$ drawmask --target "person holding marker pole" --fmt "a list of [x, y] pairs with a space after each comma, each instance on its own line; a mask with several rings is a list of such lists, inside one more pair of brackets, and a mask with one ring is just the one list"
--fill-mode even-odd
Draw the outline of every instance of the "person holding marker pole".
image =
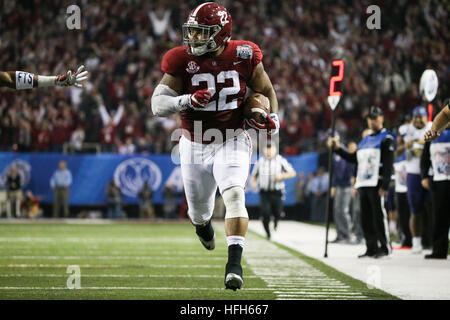
[[357, 163], [357, 174], [355, 186], [358, 190], [360, 194], [361, 216], [361, 222], [367, 249], [365, 253], [359, 256], [359, 258], [371, 257], [378, 258], [389, 256], [392, 250], [389, 235], [387, 214], [384, 205], [384, 198], [387, 194], [392, 172], [396, 144], [394, 134], [384, 128], [383, 125], [384, 119], [382, 111], [379, 107], [372, 106], [369, 111], [367, 121], [368, 127], [373, 132], [366, 136], [359, 144], [356, 152], [350, 153], [342, 149], [338, 138], [334, 137], [330, 137], [327, 144], [333, 151], [346, 160], [353, 163]]

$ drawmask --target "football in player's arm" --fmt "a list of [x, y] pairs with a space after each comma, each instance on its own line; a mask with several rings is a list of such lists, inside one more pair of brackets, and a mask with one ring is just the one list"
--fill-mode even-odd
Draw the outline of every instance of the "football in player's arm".
[[[277, 132], [279, 128], [279, 122], [277, 114], [278, 112], [278, 103], [275, 92], [269, 77], [264, 69], [262, 61], [257, 66], [248, 85], [253, 91], [258, 92], [262, 94], [268, 98], [270, 103], [271, 113], [268, 118], [269, 127], [271, 130], [274, 125]], [[266, 128], [255, 122], [252, 123], [260, 129]]]
[[76, 72], [68, 71], [65, 75], [49, 76], [44, 76], [22, 71], [0, 71], [0, 87], [6, 87], [17, 90], [30, 89], [37, 87], [64, 86], [75, 86], [82, 89], [82, 82], [88, 79], [88, 71], [83, 71], [84, 67], [83, 65], [78, 68]]

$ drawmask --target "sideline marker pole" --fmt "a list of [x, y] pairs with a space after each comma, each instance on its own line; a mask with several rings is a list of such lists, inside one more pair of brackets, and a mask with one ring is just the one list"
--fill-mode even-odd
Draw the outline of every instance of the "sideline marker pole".
[[[334, 136], [335, 128], [335, 117], [336, 119], [335, 111], [338, 104], [342, 95], [341, 91], [335, 91], [335, 86], [336, 82], [340, 82], [343, 80], [344, 72], [344, 60], [335, 60], [332, 62], [332, 66], [339, 67], [338, 75], [330, 78], [330, 85], [329, 90], [328, 103], [332, 111], [331, 128], [331, 135]], [[333, 171], [332, 160], [333, 151], [330, 147], [328, 155], [328, 167], [329, 179], [327, 196], [326, 209], [326, 230], [325, 245], [325, 249], [324, 258], [328, 257], [328, 235], [330, 220], [330, 212], [331, 188]]]

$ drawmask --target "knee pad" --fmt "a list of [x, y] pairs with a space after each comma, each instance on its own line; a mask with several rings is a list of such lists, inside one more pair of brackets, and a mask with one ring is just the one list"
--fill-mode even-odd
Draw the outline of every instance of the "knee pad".
[[245, 193], [242, 187], [235, 186], [225, 190], [222, 195], [224, 202], [226, 208], [225, 219], [234, 218], [248, 218], [248, 214], [245, 205]]

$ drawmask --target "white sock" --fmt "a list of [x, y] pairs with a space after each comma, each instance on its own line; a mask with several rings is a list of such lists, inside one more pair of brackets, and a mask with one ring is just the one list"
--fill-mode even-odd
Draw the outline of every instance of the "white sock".
[[234, 236], [229, 236], [226, 238], [228, 246], [236, 244], [240, 245], [243, 249], [245, 242], [245, 238], [241, 236], [237, 236], [233, 235]]
[[414, 247], [421, 246], [421, 237], [413, 237], [413, 245]]

